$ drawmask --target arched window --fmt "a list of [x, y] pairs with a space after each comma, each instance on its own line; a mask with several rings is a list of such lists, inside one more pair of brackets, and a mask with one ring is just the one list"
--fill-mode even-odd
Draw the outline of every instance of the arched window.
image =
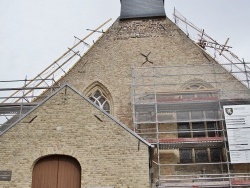
[[200, 84], [189, 84], [191, 85], [187, 85], [185, 88], [185, 90], [197, 90], [206, 89], [206, 87], [204, 85]]
[[198, 79], [193, 79], [195, 80], [191, 80], [183, 85], [182, 88], [183, 91], [186, 91], [186, 94], [182, 94], [181, 98], [201, 98], [212, 97], [214, 95], [214, 91], [215, 91], [211, 85], [202, 80]]
[[102, 109], [109, 113], [112, 113], [112, 108], [113, 104], [111, 95], [109, 91], [104, 85], [97, 81], [93, 83], [85, 90], [86, 96], [88, 96], [90, 100]]
[[[210, 137], [220, 137], [220, 133], [219, 130], [221, 125], [217, 120], [216, 110], [206, 105], [216, 99], [217, 93], [215, 89], [211, 85], [204, 81], [199, 79], [193, 79], [183, 85], [180, 89], [184, 92], [179, 97], [183, 99], [189, 101], [195, 101], [199, 104], [200, 107], [194, 107], [192, 102], [191, 102], [189, 107], [188, 105], [188, 110], [181, 111], [177, 113], [177, 119], [184, 120], [177, 122], [178, 134], [178, 138], [194, 138], [196, 139]], [[215, 147], [197, 147], [193, 148], [179, 148], [180, 160], [181, 163], [189, 163], [196, 162], [194, 163], [211, 162], [217, 162], [222, 161], [222, 149]]]
[[106, 112], [110, 113], [110, 106], [109, 102], [105, 96], [101, 91], [97, 90], [90, 96], [89, 95], [90, 100], [100, 107], [100, 108], [105, 110]]

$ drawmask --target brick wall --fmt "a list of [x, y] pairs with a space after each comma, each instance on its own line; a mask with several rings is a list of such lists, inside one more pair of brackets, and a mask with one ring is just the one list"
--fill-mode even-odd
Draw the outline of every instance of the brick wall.
[[55, 154], [68, 155], [77, 159], [81, 165], [82, 173], [81, 187], [107, 186], [122, 187], [149, 187], [148, 150], [148, 146], [143, 143], [138, 146], [138, 139], [88, 102], [68, 87], [65, 87], [38, 108], [36, 109], [8, 131], [0, 137], [0, 143], [1, 147], [0, 158], [1, 170], [12, 170], [12, 180], [9, 182], [0, 181], [0, 187], [7, 188], [20, 188], [31, 187], [33, 166], [38, 159], [43, 156]]
[[[194, 64], [206, 64], [211, 65], [210, 69], [205, 71], [213, 71], [226, 72], [223, 68], [207, 55], [196, 45], [174, 24], [168, 19], [149, 19], [116, 21], [111, 27], [94, 45], [88, 52], [65, 77], [60, 80], [60, 83], [69, 83], [83, 93], [87, 93], [86, 88], [96, 81], [104, 85], [110, 91], [113, 101], [113, 115], [124, 123], [132, 128], [131, 83], [132, 74], [131, 67], [168, 66]], [[242, 85], [237, 81], [233, 84], [225, 84], [221, 83], [212, 85], [216, 88], [242, 88]], [[218, 76], [218, 80], [236, 79], [230, 74], [226, 76], [222, 74]], [[168, 73], [180, 75], [182, 71], [180, 68], [175, 68]], [[197, 77], [193, 76], [185, 76], [181, 82], [188, 81]], [[148, 60], [154, 64], [148, 62], [142, 65], [146, 59], [140, 54], [148, 55]], [[177, 88], [167, 88], [163, 87], [162, 91], [170, 91]], [[215, 78], [211, 73], [212, 78], [204, 77], [205, 81], [210, 81]], [[193, 72], [198, 72], [197, 67], [193, 67]], [[200, 67], [199, 71], [204, 71], [204, 67]]]
[[[181, 77], [184, 68], [177, 67], [169, 70], [168, 74], [173, 74], [180, 75], [182, 84], [196, 78], [205, 82], [214, 82], [211, 86], [216, 89], [239, 90], [245, 89], [245, 87], [201, 49], [196, 45], [174, 24], [168, 19], [149, 19], [116, 21], [106, 33], [95, 44], [88, 52], [65, 77], [61, 79], [60, 84], [65, 82], [71, 84], [84, 94], [88, 92], [86, 88], [96, 81], [104, 85], [109, 91], [111, 95], [113, 103], [113, 110], [112, 114], [133, 130], [131, 96], [131, 86], [132, 78], [131, 67], [172, 66], [174, 65], [179, 66], [191, 64], [198, 65], [205, 64], [211, 67], [194, 67], [189, 69], [196, 73], [201, 73], [200, 76], [190, 75]], [[183, 85], [172, 86], [159, 88], [159, 92], [166, 92], [183, 89]], [[171, 153], [171, 151], [164, 155], [171, 161], [179, 161], [176, 151]], [[160, 127], [161, 131], [166, 128], [166, 130], [171, 128], [175, 130], [176, 125], [173, 124]], [[168, 79], [161, 82], [177, 82], [181, 81], [169, 77]], [[163, 169], [168, 175], [171, 170], [174, 174], [177, 169], [173, 168], [169, 169]], [[146, 60], [143, 55], [148, 55], [148, 60], [154, 63], [147, 62], [143, 64]], [[188, 167], [183, 169], [188, 173], [192, 170]], [[200, 173], [200, 170], [194, 169], [194, 173]], [[235, 81], [229, 83], [225, 83], [230, 79]], [[207, 75], [201, 75], [206, 69]], [[226, 92], [224, 98], [230, 98]], [[220, 72], [222, 74], [212, 75], [216, 72]], [[219, 83], [215, 82], [215, 76]], [[150, 88], [143, 88], [146, 90], [150, 90]], [[164, 163], [167, 160], [163, 159]]]
[[[146, 19], [121, 21], [117, 20], [107, 32], [95, 44], [81, 60], [72, 68], [70, 72], [59, 81], [61, 84], [68, 83], [84, 94], [88, 93], [89, 86], [96, 82], [102, 84], [110, 93], [112, 100], [112, 114], [122, 122], [127, 125], [132, 129], [131, 82], [132, 75], [131, 68], [141, 66], [145, 67], [156, 66], [166, 66], [196, 64], [196, 65], [205, 64], [212, 65], [207, 71], [227, 72], [196, 45], [176, 26], [168, 19]], [[57, 100], [51, 100], [51, 106], [41, 108], [34, 112], [17, 126], [9, 131], [0, 139], [4, 146], [2, 150], [7, 152], [0, 157], [17, 172], [21, 170], [17, 167], [13, 168], [13, 159], [18, 163], [24, 164], [25, 172], [30, 172], [25, 176], [27, 185], [30, 185], [30, 176], [32, 168], [31, 163], [39, 157], [48, 154], [59, 153], [71, 155], [77, 158], [82, 153], [77, 150], [71, 150], [71, 147], [63, 147], [59, 144], [67, 138], [70, 140], [77, 138], [81, 141], [80, 146], [70, 141], [69, 145], [81, 149], [83, 141], [91, 145], [91, 142], [83, 138], [81, 133], [87, 131], [92, 133], [93, 143], [97, 140], [102, 143], [103, 139], [108, 137], [110, 133], [116, 131], [115, 126], [103, 132], [102, 128], [97, 126], [98, 121], [93, 116], [93, 111], [91, 116], [83, 108], [78, 114], [78, 108], [68, 109], [67, 100], [63, 102], [58, 94]], [[121, 158], [120, 153], [112, 162], [106, 164], [116, 164], [130, 157], [146, 162], [145, 156], [146, 148], [136, 151], [137, 142], [132, 139], [122, 156], [125, 158]], [[216, 77], [221, 82], [213, 85], [216, 89], [240, 89], [244, 88], [231, 74], [221, 74]], [[144, 173], [145, 169], [140, 171], [137, 167], [129, 173], [129, 177], [123, 178], [123, 173], [117, 173], [120, 183], [112, 182], [116, 173], [113, 174], [111, 180], [104, 181], [114, 183], [121, 187], [123, 182], [137, 182], [136, 186], [141, 183], [148, 185], [148, 179], [137, 180], [137, 172], [139, 171]], [[164, 154], [169, 160], [178, 161], [178, 152], [175, 150]], [[28, 142], [26, 137], [37, 138], [41, 140], [48, 135], [50, 139], [46, 140], [46, 148], [44, 148], [44, 142], [36, 142], [32, 143]], [[7, 140], [23, 140], [23, 145], [13, 149], [11, 144], [8, 146]], [[101, 172], [97, 179], [88, 174], [83, 176], [83, 180], [88, 179], [92, 182], [102, 182]], [[82, 126], [73, 134], [66, 132], [71, 126], [79, 128], [79, 124], [86, 124], [88, 127]], [[130, 140], [126, 138], [118, 140], [112, 140], [111, 145], [115, 145], [124, 144], [125, 140]], [[89, 153], [90, 156], [95, 156], [101, 148], [97, 143], [90, 147], [95, 149], [96, 153]], [[175, 89], [180, 89], [184, 86], [161, 88], [161, 92], [171, 91]], [[181, 75], [183, 70], [177, 68], [170, 70], [171, 74]], [[197, 79], [197, 76], [189, 76], [182, 78], [182, 83], [187, 82], [193, 79]], [[35, 151], [31, 153], [32, 159], [21, 158], [27, 151]], [[58, 118], [54, 113], [55, 111], [66, 116], [67, 120]], [[178, 169], [173, 168], [169, 169], [162, 169], [168, 174]], [[15, 185], [23, 181], [21, 176], [15, 179]], [[201, 78], [205, 81], [213, 80], [215, 76]], [[26, 123], [36, 115], [39, 115], [31, 124]], [[196, 67], [192, 70], [201, 72], [205, 69]], [[226, 84], [222, 82], [225, 80], [235, 80], [230, 84]], [[105, 145], [112, 154], [117, 153], [110, 147]], [[79, 163], [86, 165], [84, 162], [89, 157], [84, 155], [85, 159]], [[144, 63], [146, 59], [143, 55], [148, 55], [149, 62]], [[60, 129], [62, 123], [64, 125], [61, 131], [56, 131], [57, 126]], [[129, 159], [126, 164], [137, 162]], [[46, 115], [43, 119], [38, 113]], [[177, 125], [172, 124], [172, 129]], [[32, 128], [35, 126], [39, 127], [39, 129]], [[83, 187], [87, 182], [82, 182]], [[168, 162], [164, 158], [162, 162]], [[187, 174], [189, 169], [185, 167]], [[31, 145], [32, 150], [27, 147]], [[135, 157], [141, 155], [140, 159]], [[130, 147], [133, 151], [127, 150]], [[78, 115], [83, 113], [83, 117]], [[99, 140], [99, 135], [103, 136]], [[91, 161], [94, 165], [96, 161]], [[37, 144], [36, 148], [33, 144]], [[6, 164], [5, 168], [9, 168]], [[76, 106], [81, 105], [77, 103]], [[93, 127], [96, 128], [94, 132]]]

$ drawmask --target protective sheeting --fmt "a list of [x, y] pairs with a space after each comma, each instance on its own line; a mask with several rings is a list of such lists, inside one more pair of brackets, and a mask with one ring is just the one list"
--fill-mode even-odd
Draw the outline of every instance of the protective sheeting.
[[121, 10], [120, 19], [138, 18], [155, 17], [166, 17], [164, 6], [164, 0], [121, 0]]

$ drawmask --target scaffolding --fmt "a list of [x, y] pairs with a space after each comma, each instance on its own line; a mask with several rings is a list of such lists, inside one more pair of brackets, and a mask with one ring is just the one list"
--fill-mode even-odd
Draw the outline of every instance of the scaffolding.
[[245, 84], [247, 81], [245, 75], [237, 78], [216, 62], [206, 62], [208, 63], [185, 64], [163, 67], [132, 67], [132, 95], [133, 115], [134, 131], [149, 142], [155, 145], [156, 150], [153, 161], [154, 167], [154, 181], [158, 187], [250, 187], [250, 171], [239, 174], [232, 170], [232, 166], [238, 166], [231, 164], [230, 159], [227, 138], [227, 132], [223, 110], [224, 105], [250, 104], [250, 91]]
[[[82, 39], [75, 37], [76, 43], [70, 48], [66, 52], [40, 73], [35, 77], [31, 79], [26, 78], [22, 80], [16, 80], [0, 81], [1, 85], [0, 92], [0, 136], [9, 129], [12, 125], [23, 117], [27, 113], [36, 106], [53, 92], [60, 87], [59, 80], [71, 70], [78, 61], [89, 49], [90, 45], [86, 41], [89, 37], [93, 37], [94, 34], [99, 33], [98, 29], [100, 29], [112, 20], [109, 19], [94, 30], [92, 30], [87, 36]], [[103, 35], [98, 34], [99, 38]], [[102, 34], [105, 32], [101, 32]]]
[[243, 84], [250, 88], [249, 82], [250, 78], [250, 73], [249, 75], [250, 67], [247, 65], [250, 63], [246, 63], [244, 59], [240, 59], [237, 55], [232, 52], [231, 49], [232, 47], [228, 45], [229, 41], [228, 37], [224, 44], [222, 44], [218, 42], [206, 33], [204, 29], [199, 28], [191, 22], [175, 9], [173, 15], [175, 24], [191, 39], [208, 54], [214, 59], [222, 66], [237, 78], [240, 80], [242, 80]]

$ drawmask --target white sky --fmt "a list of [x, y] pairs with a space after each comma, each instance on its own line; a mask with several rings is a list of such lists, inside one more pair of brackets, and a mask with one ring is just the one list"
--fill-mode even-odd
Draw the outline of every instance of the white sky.
[[[53, 62], [67, 50], [67, 47], [71, 47], [74, 43], [74, 36], [82, 38], [89, 33], [86, 29], [94, 29], [110, 18], [112, 18], [112, 24], [120, 14], [120, 0], [0, 0], [1, 4], [0, 9], [0, 80], [24, 79], [26, 75], [30, 80]], [[174, 7], [190, 21], [200, 28], [205, 29], [205, 32], [215, 39], [220, 43], [224, 43], [228, 37], [230, 39], [228, 45], [233, 47], [232, 51], [247, 62], [250, 62], [250, 33], [250, 13], [249, 9], [250, 5], [250, 0], [165, 0], [165, 7], [167, 16], [171, 19]]]

